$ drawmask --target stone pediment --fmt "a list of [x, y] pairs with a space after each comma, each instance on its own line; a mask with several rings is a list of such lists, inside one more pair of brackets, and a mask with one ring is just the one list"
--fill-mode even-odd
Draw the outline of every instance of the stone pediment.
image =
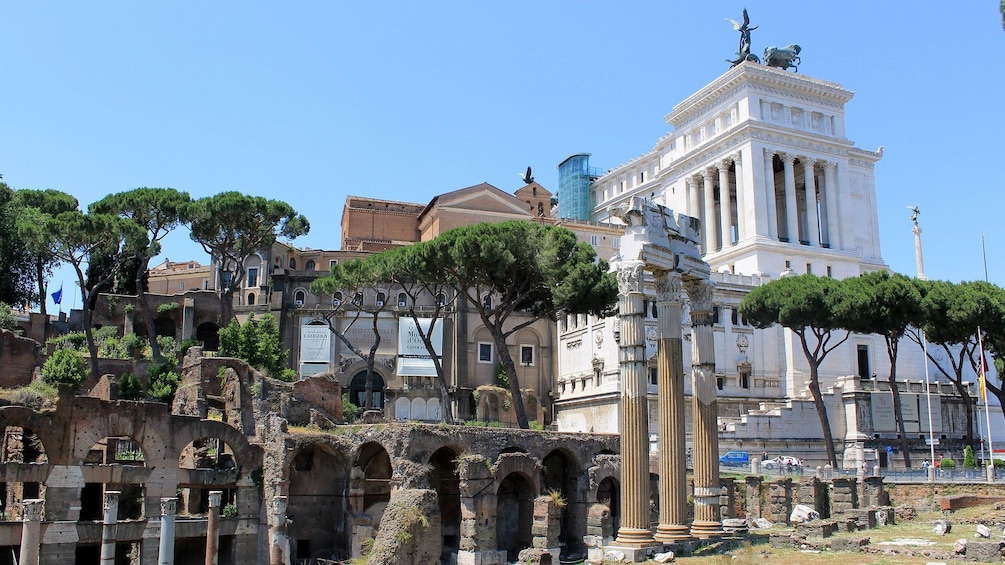
[[420, 217], [448, 213], [452, 211], [463, 212], [473, 212], [481, 214], [510, 215], [525, 217], [531, 215], [525, 203], [514, 196], [503, 191], [487, 183], [481, 184], [440, 195], [430, 202]]

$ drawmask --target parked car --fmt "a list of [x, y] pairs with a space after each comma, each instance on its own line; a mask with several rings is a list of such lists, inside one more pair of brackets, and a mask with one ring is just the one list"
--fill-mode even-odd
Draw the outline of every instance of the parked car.
[[720, 465], [729, 466], [743, 466], [749, 464], [749, 454], [745, 451], [730, 451], [720, 457], [719, 460]]
[[766, 460], [761, 463], [761, 467], [767, 470], [782, 469], [786, 469], [794, 471], [801, 471], [803, 466], [803, 462], [797, 458], [789, 456], [780, 456], [775, 458]]

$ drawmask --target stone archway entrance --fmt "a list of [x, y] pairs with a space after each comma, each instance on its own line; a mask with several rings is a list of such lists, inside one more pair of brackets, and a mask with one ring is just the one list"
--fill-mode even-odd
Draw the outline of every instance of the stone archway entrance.
[[598, 487], [597, 494], [597, 501], [602, 504], [606, 505], [610, 510], [613, 527], [615, 534], [620, 529], [621, 523], [620, 508], [621, 510], [620, 493], [620, 486], [616, 480], [609, 476], [603, 480]]
[[211, 322], [204, 322], [197, 327], [196, 332], [196, 338], [203, 346], [206, 351], [219, 351], [219, 326]]
[[430, 484], [436, 490], [441, 518], [441, 537], [442, 545], [441, 562], [450, 562], [451, 556], [456, 554], [459, 548], [461, 515], [460, 494], [459, 486], [460, 482], [456, 461], [458, 454], [447, 446], [437, 450], [430, 459], [430, 465], [432, 469], [430, 476]]
[[[367, 371], [364, 370], [357, 373], [350, 382], [348, 393], [351, 402], [359, 407], [364, 407], [366, 403], [366, 387]], [[372, 386], [373, 396], [373, 408], [379, 410], [383, 410], [385, 398], [385, 382], [381, 375], [374, 369]]]
[[499, 550], [506, 550], [508, 561], [515, 561], [518, 557], [520, 551], [532, 545], [532, 535], [533, 513], [535, 493], [532, 482], [520, 473], [510, 473], [502, 482], [497, 492], [497, 509], [496, 514], [497, 546]]

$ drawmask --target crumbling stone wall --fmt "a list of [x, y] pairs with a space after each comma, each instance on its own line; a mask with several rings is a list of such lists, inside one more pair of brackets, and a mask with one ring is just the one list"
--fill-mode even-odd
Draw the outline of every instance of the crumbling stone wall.
[[37, 368], [41, 367], [44, 361], [41, 344], [34, 340], [21, 337], [7, 330], [0, 330], [0, 365], [3, 369], [0, 373], [0, 388], [16, 388], [25, 386], [31, 382]]
[[373, 549], [367, 560], [368, 565], [424, 565], [440, 562], [440, 520], [436, 492], [428, 489], [399, 489], [393, 492], [387, 507], [383, 514], [379, 531], [374, 541]]
[[836, 477], [832, 479], [831, 488], [831, 511], [832, 515], [838, 515], [859, 508], [859, 504], [857, 488], [857, 478], [853, 477]]

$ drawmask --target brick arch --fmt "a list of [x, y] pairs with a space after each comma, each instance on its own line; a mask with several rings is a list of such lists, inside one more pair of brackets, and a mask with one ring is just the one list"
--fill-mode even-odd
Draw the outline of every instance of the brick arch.
[[61, 426], [53, 424], [51, 417], [42, 415], [27, 407], [11, 405], [0, 408], [0, 433], [9, 426], [19, 427], [31, 431], [39, 440], [50, 464], [58, 463], [59, 454], [50, 451], [50, 447], [57, 450], [60, 445], [64, 431]]
[[204, 438], [219, 438], [234, 451], [235, 461], [242, 472], [249, 472], [258, 466], [261, 459], [258, 447], [250, 444], [245, 436], [238, 430], [222, 422], [213, 420], [203, 420], [182, 416], [172, 416], [173, 443], [171, 454], [176, 466], [181, 456], [181, 451], [191, 443]]
[[619, 485], [621, 484], [621, 477], [620, 460], [615, 461], [613, 457], [609, 460], [603, 461], [598, 461], [596, 465], [588, 469], [587, 474], [589, 478], [589, 487], [587, 491], [587, 503], [597, 503], [597, 489], [604, 480], [609, 478], [613, 480]]
[[518, 473], [524, 476], [534, 487], [534, 496], [540, 495], [542, 488], [541, 466], [539, 461], [531, 455], [524, 453], [506, 453], [499, 456], [495, 469], [494, 475], [495, 479], [494, 490], [498, 491], [504, 479], [509, 475], [513, 473]]
[[[170, 430], [170, 413], [167, 405], [126, 402], [120, 402], [115, 404], [105, 403], [79, 410], [75, 413], [88, 413], [88, 417], [76, 421], [70, 463], [78, 465], [82, 464], [92, 446], [107, 437], [129, 437], [141, 448], [147, 467], [160, 466], [171, 460], [170, 438], [161, 435], [158, 430]], [[78, 398], [76, 404], [91, 404], [83, 399]], [[177, 455], [174, 460], [176, 465]]]

